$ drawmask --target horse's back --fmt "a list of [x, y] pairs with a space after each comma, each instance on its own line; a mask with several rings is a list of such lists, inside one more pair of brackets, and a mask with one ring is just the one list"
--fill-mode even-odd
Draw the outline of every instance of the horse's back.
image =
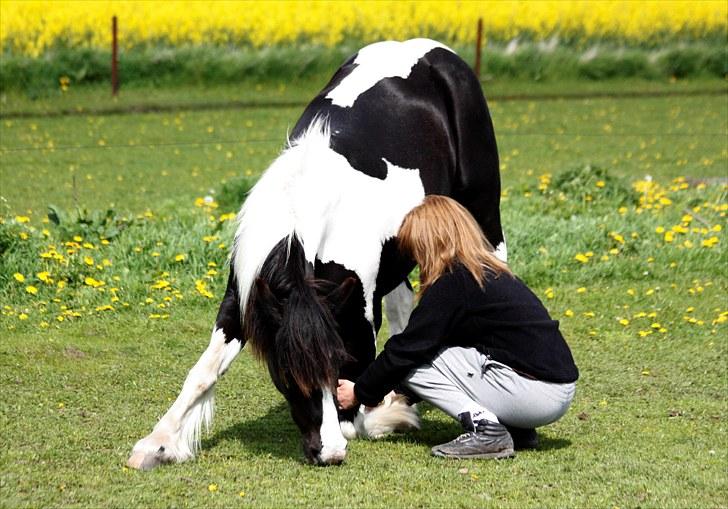
[[464, 61], [448, 48], [434, 41], [417, 39], [403, 42], [388, 41], [368, 46], [345, 62], [326, 86], [308, 106], [292, 132], [292, 139], [302, 138], [313, 123], [325, 121], [330, 129], [330, 148], [345, 158], [351, 168], [377, 179], [386, 179], [391, 166], [418, 172], [425, 194], [441, 194], [451, 196], [465, 205], [474, 215], [494, 245], [502, 241], [498, 211], [500, 188], [497, 148], [491, 119], [478, 80]]

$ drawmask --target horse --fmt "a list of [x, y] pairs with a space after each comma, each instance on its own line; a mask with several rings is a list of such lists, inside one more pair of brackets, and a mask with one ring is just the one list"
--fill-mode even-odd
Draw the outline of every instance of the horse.
[[247, 342], [267, 367], [274, 384], [288, 402], [292, 418], [300, 430], [305, 460], [318, 465], [338, 464], [345, 460], [347, 440], [358, 434], [379, 435], [400, 427], [416, 426], [416, 418], [391, 401], [380, 414], [379, 431], [368, 431], [361, 421], [362, 412], [337, 410], [335, 398], [337, 378], [356, 380], [376, 355], [376, 335], [382, 323], [382, 300], [386, 296], [391, 331], [402, 331], [414, 303], [407, 280], [416, 263], [398, 250], [396, 235], [404, 216], [428, 194], [448, 195], [463, 204], [474, 216], [501, 259], [507, 258], [500, 218], [500, 183], [498, 153], [492, 121], [479, 81], [465, 62], [449, 47], [429, 39], [378, 42], [365, 47], [343, 63], [320, 93], [309, 103], [290, 134], [288, 144], [259, 179], [242, 206], [232, 248], [228, 280], [208, 346], [187, 377], [177, 399], [148, 436], [136, 443], [127, 465], [141, 470], [192, 458], [198, 449], [202, 425], [211, 426], [214, 386]]

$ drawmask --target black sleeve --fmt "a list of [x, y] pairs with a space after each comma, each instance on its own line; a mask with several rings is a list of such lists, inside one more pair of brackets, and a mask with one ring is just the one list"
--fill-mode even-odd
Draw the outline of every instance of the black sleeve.
[[409, 374], [412, 369], [430, 362], [445, 345], [452, 327], [457, 321], [462, 311], [463, 289], [457, 274], [449, 273], [440, 277], [423, 295], [419, 304], [414, 310], [404, 331], [390, 338], [377, 358], [356, 381], [354, 389], [357, 400], [364, 405], [376, 406], [390, 390]]

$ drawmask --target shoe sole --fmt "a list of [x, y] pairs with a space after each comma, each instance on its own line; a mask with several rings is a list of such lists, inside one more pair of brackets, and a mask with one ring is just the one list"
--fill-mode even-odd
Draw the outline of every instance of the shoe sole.
[[431, 451], [433, 456], [437, 457], [457, 459], [501, 459], [513, 457], [515, 456], [515, 451], [512, 449], [507, 449], [498, 452], [488, 453], [473, 454], [467, 455], [462, 455], [446, 454], [436, 450]]

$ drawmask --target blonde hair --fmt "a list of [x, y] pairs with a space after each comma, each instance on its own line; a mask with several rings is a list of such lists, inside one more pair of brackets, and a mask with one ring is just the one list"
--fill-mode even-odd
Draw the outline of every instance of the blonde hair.
[[448, 197], [436, 195], [428, 195], [421, 204], [410, 211], [404, 219], [398, 233], [399, 245], [402, 252], [414, 258], [420, 267], [420, 293], [424, 292], [441, 276], [447, 271], [451, 271], [456, 263], [462, 263], [482, 288], [485, 282], [486, 270], [498, 275], [505, 273], [511, 276], [511, 272], [506, 264], [495, 256], [494, 250], [474, 218], [462, 205]]

